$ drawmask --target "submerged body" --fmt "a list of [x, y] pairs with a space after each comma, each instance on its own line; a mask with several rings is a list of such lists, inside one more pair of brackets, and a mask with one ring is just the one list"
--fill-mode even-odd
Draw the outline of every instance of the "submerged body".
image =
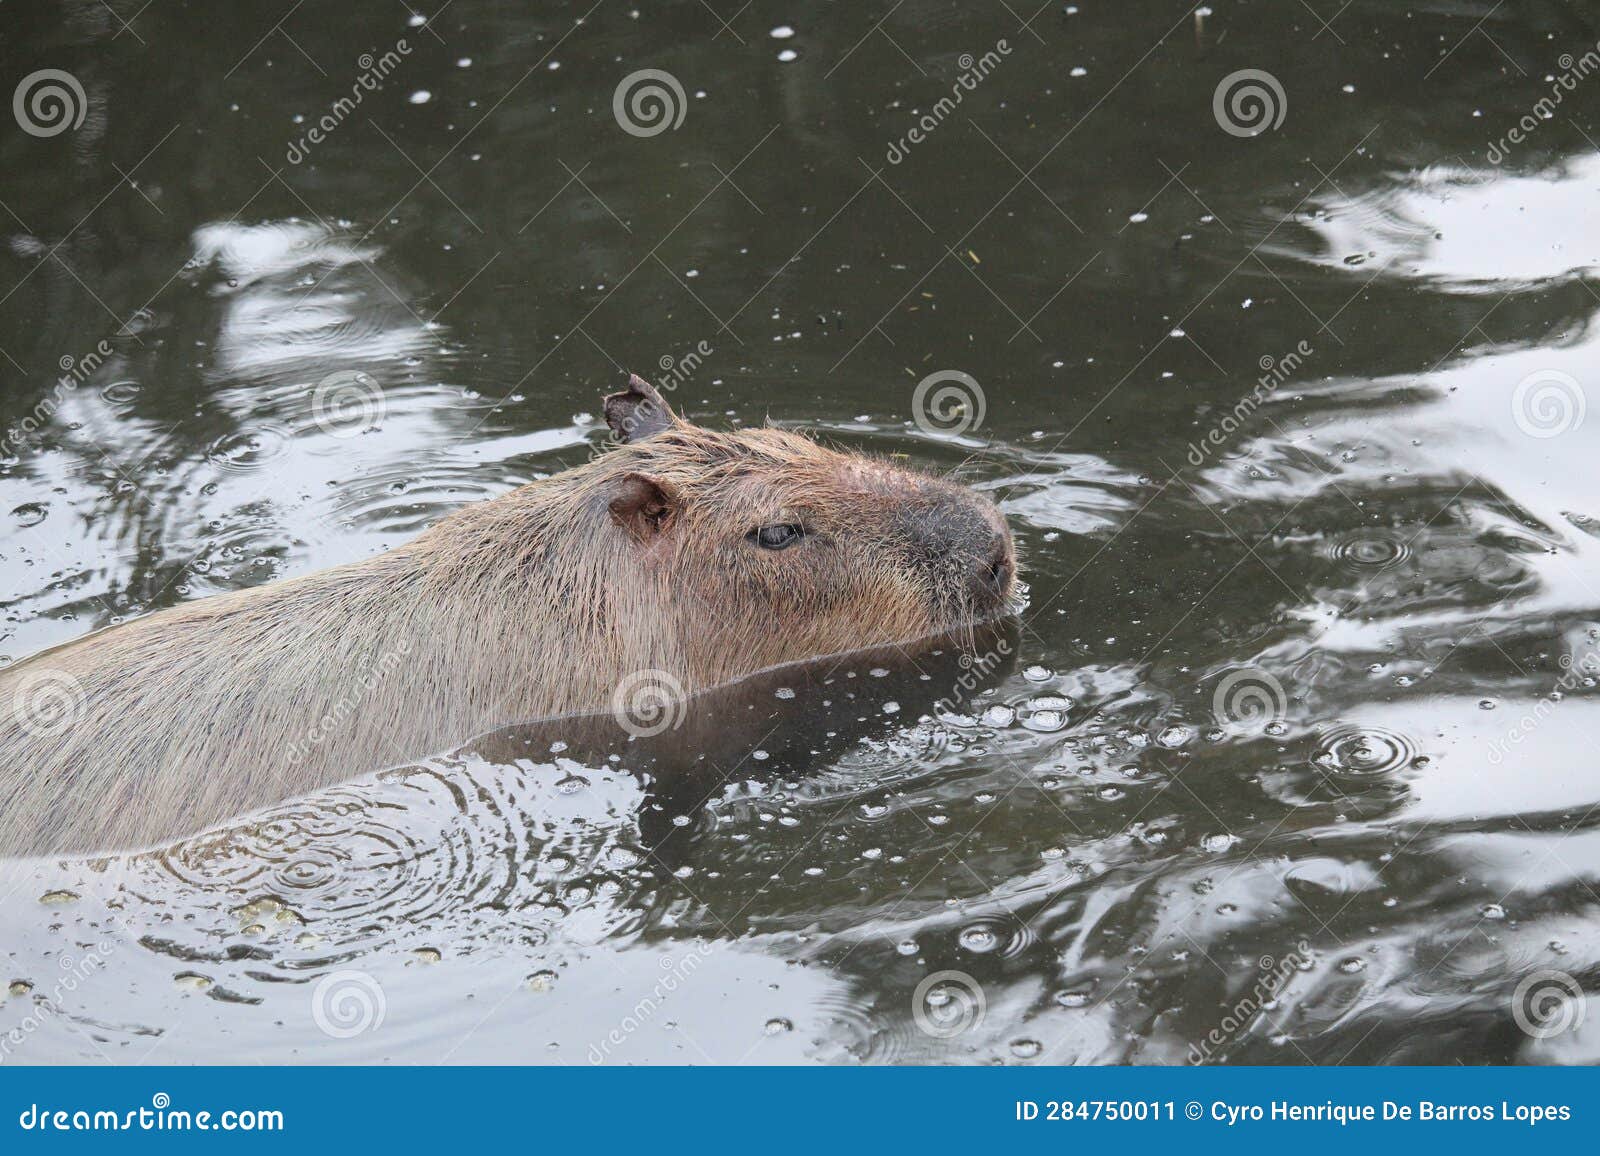
[[607, 418], [623, 444], [580, 467], [458, 511], [405, 545], [373, 558], [164, 611], [47, 651], [0, 674], [0, 855], [128, 847], [188, 833], [251, 807], [435, 752], [492, 728], [520, 720], [631, 707], [630, 699], [688, 695], [779, 664], [962, 628], [1000, 613], [1016, 572], [1009, 532], [992, 504], [957, 486], [771, 429], [718, 433], [680, 421], [648, 384], [636, 379], [607, 401]]

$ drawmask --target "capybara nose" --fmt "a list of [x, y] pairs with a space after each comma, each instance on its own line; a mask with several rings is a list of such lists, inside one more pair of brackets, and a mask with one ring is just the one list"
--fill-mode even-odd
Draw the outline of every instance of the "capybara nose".
[[982, 595], [996, 599], [1004, 598], [1009, 592], [1015, 572], [1015, 564], [1009, 538], [1003, 530], [994, 532], [987, 550], [977, 551], [973, 573], [974, 584]]

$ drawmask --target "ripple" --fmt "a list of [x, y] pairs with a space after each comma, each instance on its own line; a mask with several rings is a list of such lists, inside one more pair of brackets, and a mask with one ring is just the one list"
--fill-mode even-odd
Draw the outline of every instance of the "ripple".
[[1323, 732], [1310, 758], [1311, 764], [1319, 770], [1343, 777], [1359, 779], [1384, 775], [1410, 765], [1419, 756], [1414, 742], [1402, 734], [1382, 728], [1342, 725]]
[[1327, 555], [1334, 561], [1353, 569], [1365, 571], [1386, 569], [1403, 563], [1412, 555], [1409, 545], [1397, 536], [1381, 531], [1363, 530], [1345, 536], [1330, 545]]
[[225, 435], [212, 443], [205, 452], [205, 459], [226, 472], [243, 473], [255, 471], [286, 453], [292, 440], [292, 434], [284, 427], [269, 423]]

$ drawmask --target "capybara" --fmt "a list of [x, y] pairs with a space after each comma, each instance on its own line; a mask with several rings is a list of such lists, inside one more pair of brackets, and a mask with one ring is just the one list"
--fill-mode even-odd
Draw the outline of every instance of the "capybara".
[[618, 445], [581, 466], [452, 513], [405, 545], [372, 558], [166, 610], [35, 655], [0, 674], [0, 855], [119, 849], [186, 834], [261, 804], [445, 749], [492, 728], [520, 720], [608, 710], [645, 717], [684, 696], [781, 664], [962, 629], [1002, 614], [1017, 569], [1009, 529], [993, 504], [960, 486], [770, 428], [715, 433], [677, 418], [654, 387], [634, 376], [604, 407]]

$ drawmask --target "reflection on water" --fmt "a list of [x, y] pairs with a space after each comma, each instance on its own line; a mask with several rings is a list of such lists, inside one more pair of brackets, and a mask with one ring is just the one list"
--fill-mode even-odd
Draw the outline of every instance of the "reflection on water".
[[[152, 5], [136, 27], [169, 67], [154, 77], [132, 39], [82, 15], [30, 29], [37, 48], [69, 58], [91, 101], [83, 129], [52, 138], [0, 133], [10, 215], [0, 221], [0, 654], [11, 660], [131, 615], [387, 549], [449, 510], [571, 465], [597, 449], [596, 399], [624, 367], [672, 376], [674, 403], [706, 425], [776, 422], [959, 476], [997, 500], [1014, 525], [1030, 594], [1004, 652], [861, 656], [707, 698], [660, 741], [626, 743], [600, 720], [511, 729], [137, 855], [3, 864], [0, 1032], [23, 1032], [5, 1061], [269, 1059], [550, 1062], [1578, 1062], [1598, 1059], [1596, 873], [1595, 681], [1600, 675], [1600, 531], [1594, 386], [1600, 81], [1585, 77], [1516, 148], [1500, 142], [1600, 32], [1578, 5], [1465, 3], [1410, 10], [1356, 0], [1317, 33], [1298, 6], [1195, 17], [1158, 3], [1048, 8], [1028, 26], [912, 2], [888, 15], [754, 4], [726, 37], [702, 6], [526, 15], [460, 0], [427, 28], [378, 5], [287, 19], [297, 50], [243, 12], [194, 21]], [[649, 137], [623, 131], [611, 109], [618, 81], [647, 66], [672, 71], [685, 90], [682, 124]], [[1254, 137], [1222, 132], [1211, 99], [1226, 74], [1265, 66], [1283, 84], [1286, 116]], [[383, 86], [299, 160], [278, 158], [343, 91], [363, 52], [414, 38]], [[949, 90], [960, 61], [1006, 36], [1010, 50], [953, 114], [890, 163], [878, 159]], [[912, 408], [918, 380], [949, 369], [982, 384], [982, 421], [935, 429]], [[1530, 1032], [1528, 997], [1544, 991], [1570, 1023]]]

